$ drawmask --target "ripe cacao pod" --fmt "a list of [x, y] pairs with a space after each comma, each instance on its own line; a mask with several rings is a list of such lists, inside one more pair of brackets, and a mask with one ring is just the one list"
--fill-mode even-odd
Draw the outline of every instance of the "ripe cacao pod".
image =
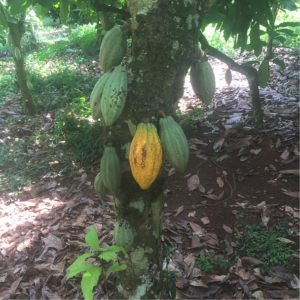
[[137, 127], [137, 129], [131, 144], [129, 155], [129, 160], [131, 168], [132, 173], [135, 179], [141, 188], [145, 190], [149, 188], [156, 178], [158, 174], [162, 164], [162, 149], [159, 137], [157, 133], [157, 129], [153, 124], [147, 123], [140, 123]]
[[103, 155], [101, 161], [101, 177], [104, 184], [109, 191], [114, 195], [118, 192], [121, 182], [122, 173], [121, 168], [121, 163], [119, 158], [114, 147], [105, 147]]
[[15, 47], [14, 52], [14, 54], [17, 60], [19, 60], [23, 57], [22, 56], [20, 49], [17, 47]]
[[100, 19], [102, 26], [105, 31], [109, 31], [114, 25], [114, 23], [112, 19], [111, 14], [107, 14], [109, 13], [103, 11], [103, 12], [100, 13]]
[[232, 74], [230, 69], [227, 69], [225, 73], [225, 80], [228, 85], [230, 85], [230, 84], [232, 80]]
[[108, 72], [108, 73], [103, 74], [94, 87], [90, 97], [90, 104], [92, 116], [93, 119], [96, 120], [100, 118], [102, 118], [101, 107], [101, 99], [103, 92], [104, 88], [109, 77], [111, 73]]
[[32, 90], [33, 86], [31, 82], [28, 80], [27, 81], [27, 86], [29, 90]]
[[185, 135], [180, 125], [170, 116], [165, 117], [159, 120], [160, 128], [160, 137], [164, 155], [172, 167], [173, 167], [178, 171], [183, 173], [189, 158], [189, 149], [187, 140]]
[[119, 25], [109, 30], [104, 37], [100, 47], [100, 52], [99, 56], [100, 60], [100, 64], [104, 71], [105, 72], [109, 71], [111, 68], [120, 64], [125, 54], [127, 46], [127, 41], [126, 36], [124, 32]]
[[95, 190], [101, 197], [105, 196], [109, 192], [105, 185], [104, 184], [101, 177], [101, 172], [99, 172], [95, 178], [94, 182], [94, 186]]
[[114, 240], [116, 245], [119, 246], [123, 247], [126, 250], [128, 250], [131, 246], [133, 244], [134, 238], [134, 233], [132, 228], [129, 222], [125, 219], [120, 219], [115, 222], [114, 235]]
[[7, 43], [10, 48], [12, 45], [12, 38], [11, 34], [8, 34], [7, 37]]
[[215, 94], [215, 78], [214, 73], [211, 66], [208, 61], [202, 62], [200, 59], [192, 64], [190, 74], [191, 84], [194, 92], [201, 101], [208, 105], [210, 104], [213, 98], [214, 92]]
[[102, 96], [101, 101], [101, 111], [106, 126], [111, 126], [115, 122], [122, 112], [124, 108], [127, 96], [127, 72], [125, 66], [120, 65], [115, 67], [108, 79], [105, 85]]

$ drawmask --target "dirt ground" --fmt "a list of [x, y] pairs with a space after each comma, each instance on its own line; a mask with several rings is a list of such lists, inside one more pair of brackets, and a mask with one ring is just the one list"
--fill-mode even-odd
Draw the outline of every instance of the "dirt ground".
[[[164, 194], [166, 200], [162, 242], [167, 246], [172, 246], [177, 249], [171, 253], [171, 268], [179, 272], [175, 277], [177, 289], [177, 299], [293, 299], [298, 298], [299, 281], [298, 276], [299, 256], [295, 258], [296, 268], [289, 269], [277, 267], [271, 277], [260, 274], [258, 267], [252, 270], [247, 267], [247, 260], [256, 265], [261, 264], [243, 253], [224, 271], [217, 270], [212, 274], [206, 274], [197, 267], [195, 257], [204, 257], [213, 250], [215, 256], [232, 258], [235, 249], [236, 235], [239, 231], [237, 221], [250, 225], [264, 223], [269, 226], [285, 221], [294, 234], [289, 241], [297, 252], [299, 241], [299, 59], [288, 50], [283, 50], [287, 67], [285, 71], [280, 71], [276, 65], [271, 65], [271, 77], [268, 87], [260, 90], [262, 104], [265, 115], [263, 128], [256, 128], [253, 124], [251, 114], [251, 101], [246, 79], [233, 71], [233, 82], [228, 87], [224, 79], [225, 64], [211, 60], [216, 76], [217, 89], [213, 103], [208, 107], [202, 107], [201, 101], [194, 96], [187, 76], [184, 96], [179, 104], [182, 115], [179, 120], [186, 132], [190, 148], [190, 158], [184, 174], [176, 173], [166, 162], [164, 166], [167, 176], [167, 182]], [[98, 162], [89, 169], [73, 170], [63, 178], [44, 176], [35, 186], [25, 187], [18, 196], [4, 191], [0, 197], [0, 299], [82, 299], [79, 277], [66, 282], [67, 267], [81, 254], [88, 250], [83, 237], [92, 225], [96, 228], [102, 246], [111, 245], [114, 225], [113, 201], [110, 196], [100, 199], [93, 189], [93, 181], [98, 171]], [[108, 281], [109, 293], [105, 292], [100, 285], [95, 288], [95, 299], [109, 299], [113, 293], [113, 277]], [[202, 108], [200, 114], [194, 107]]]

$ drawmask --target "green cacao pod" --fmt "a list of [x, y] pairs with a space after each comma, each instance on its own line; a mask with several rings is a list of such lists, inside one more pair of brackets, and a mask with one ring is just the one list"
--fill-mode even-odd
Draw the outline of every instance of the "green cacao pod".
[[95, 190], [101, 197], [105, 196], [109, 192], [105, 185], [104, 184], [101, 177], [101, 172], [99, 172], [95, 178], [94, 182], [94, 186]]
[[114, 239], [115, 243], [117, 246], [121, 246], [126, 250], [127, 250], [132, 246], [134, 239], [134, 233], [132, 228], [129, 222], [125, 219], [121, 219], [116, 221], [114, 231]]
[[10, 48], [12, 45], [12, 38], [11, 34], [8, 34], [7, 37], [7, 43]]
[[101, 111], [106, 126], [111, 126], [115, 122], [122, 112], [124, 108], [127, 96], [127, 72], [125, 66], [120, 65], [115, 67], [108, 79], [105, 85], [102, 96], [101, 101]]
[[33, 87], [32, 83], [28, 80], [27, 81], [27, 86], [30, 91], [31, 89], [32, 91]]
[[232, 80], [232, 74], [230, 69], [227, 69], [225, 73], [225, 80], [228, 85], [230, 85], [230, 84]]
[[100, 54], [99, 56], [100, 60], [100, 64], [104, 71], [105, 72], [109, 71], [111, 68], [120, 64], [125, 54], [127, 46], [127, 42], [125, 33], [121, 28], [121, 26], [115, 26], [106, 33], [101, 44], [100, 49]]
[[200, 59], [192, 64], [190, 74], [191, 84], [194, 92], [201, 101], [208, 105], [210, 104], [213, 98], [214, 92], [215, 94], [215, 78], [214, 73], [211, 66], [208, 61], [202, 62]]
[[165, 117], [159, 120], [160, 128], [160, 137], [163, 150], [165, 157], [172, 167], [174, 167], [178, 171], [182, 173], [186, 167], [189, 157], [189, 149], [187, 140], [185, 135], [180, 125], [170, 116]]
[[105, 86], [108, 79], [111, 74], [112, 73], [106, 73], [104, 74], [103, 74], [94, 87], [90, 97], [90, 104], [92, 116], [93, 119], [96, 120], [100, 118], [102, 118], [101, 107], [101, 99], [104, 89]]
[[102, 26], [105, 31], [108, 31], [114, 27], [114, 23], [112, 19], [111, 14], [109, 14], [106, 12], [101, 12], [100, 15], [100, 19]]
[[17, 47], [15, 47], [14, 52], [14, 54], [17, 60], [19, 60], [23, 57], [22, 56], [20, 49]]
[[104, 184], [110, 192], [114, 195], [118, 192], [121, 182], [122, 172], [121, 167], [121, 163], [119, 158], [114, 147], [106, 147], [103, 154], [101, 161], [101, 177]]

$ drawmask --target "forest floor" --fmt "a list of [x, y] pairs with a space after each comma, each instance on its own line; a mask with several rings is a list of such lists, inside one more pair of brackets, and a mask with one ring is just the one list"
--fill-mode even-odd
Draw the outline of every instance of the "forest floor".
[[[179, 104], [180, 112], [178, 118], [188, 137], [190, 149], [190, 158], [185, 172], [181, 175], [165, 163], [167, 179], [164, 195], [166, 199], [162, 240], [163, 244], [171, 251], [168, 269], [176, 272], [174, 279], [177, 287], [176, 299], [297, 299], [299, 294], [299, 182], [299, 59], [289, 49], [281, 48], [279, 55], [284, 58], [287, 68], [283, 71], [271, 64], [271, 78], [267, 87], [259, 90], [264, 114], [264, 126], [258, 129], [253, 126], [249, 91], [246, 78], [232, 71], [233, 81], [228, 87], [224, 78], [226, 66], [218, 61], [210, 60], [215, 72], [217, 89], [213, 103], [204, 108], [193, 92], [187, 75], [184, 95]], [[93, 189], [93, 181], [99, 170], [99, 160], [85, 168], [78, 168], [74, 162], [71, 170], [55, 174], [42, 170], [36, 173], [36, 183], [22, 187], [18, 193], [14, 193], [2, 184], [0, 198], [0, 299], [82, 299], [79, 276], [67, 281], [67, 268], [81, 254], [89, 251], [84, 237], [92, 224], [96, 229], [102, 246], [112, 245], [113, 241], [114, 217], [112, 196], [100, 198]], [[15, 129], [9, 126], [6, 119], [13, 114], [21, 116], [18, 97], [8, 97], [9, 107], [0, 107], [0, 145], [15, 139], [24, 139], [25, 147], [20, 150], [12, 148], [11, 155], [18, 155], [23, 152], [34, 160], [38, 146], [25, 138], [39, 128], [50, 128], [55, 119], [56, 111], [42, 111], [30, 126], [14, 123]], [[99, 284], [94, 290], [96, 299], [110, 299], [114, 293], [114, 276], [107, 281], [108, 293]], [[59, 165], [60, 143], [44, 151], [52, 154], [57, 160], [46, 162], [51, 166]], [[242, 56], [239, 63], [248, 58]]]

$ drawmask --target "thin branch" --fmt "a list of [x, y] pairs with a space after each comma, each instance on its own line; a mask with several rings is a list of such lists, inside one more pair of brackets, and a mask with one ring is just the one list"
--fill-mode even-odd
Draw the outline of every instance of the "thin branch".
[[110, 6], [103, 4], [100, 3], [96, 0], [94, 0], [92, 4], [93, 8], [96, 12], [101, 12], [101, 11], [117, 13], [128, 17], [131, 17], [130, 13], [128, 11], [111, 6]]

